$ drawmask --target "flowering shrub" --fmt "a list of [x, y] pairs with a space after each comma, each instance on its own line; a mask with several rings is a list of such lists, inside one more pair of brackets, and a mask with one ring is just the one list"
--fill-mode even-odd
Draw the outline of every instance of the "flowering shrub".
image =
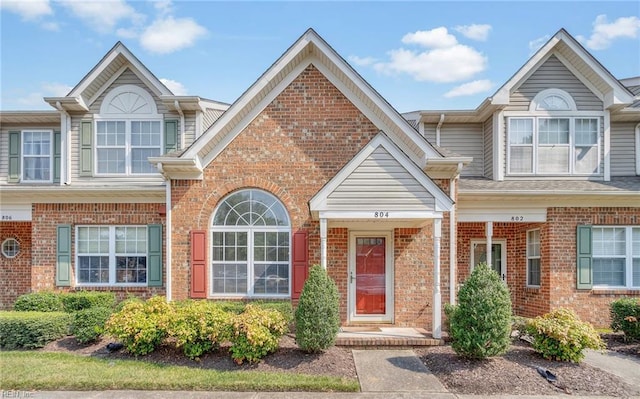
[[131, 301], [124, 305], [121, 310], [110, 317], [105, 326], [106, 332], [122, 342], [127, 351], [135, 355], [145, 355], [153, 351], [167, 336], [168, 326], [173, 310], [164, 297], [158, 296], [150, 299], [145, 302]]
[[640, 299], [636, 298], [622, 298], [615, 301], [610, 304], [611, 324], [611, 328], [615, 331], [623, 331], [626, 339], [640, 339]]
[[605, 346], [599, 335], [592, 325], [586, 322], [582, 322], [572, 310], [564, 308], [558, 308], [549, 313], [531, 320], [527, 323], [527, 333], [533, 337], [532, 347], [545, 358], [563, 361], [580, 362], [584, 357], [583, 350], [587, 348], [604, 350]]
[[183, 348], [184, 354], [192, 359], [200, 356], [204, 353], [218, 348], [221, 343], [226, 341], [230, 338], [231, 322], [232, 315], [228, 312], [222, 310], [218, 304], [214, 302], [204, 301], [187, 301], [175, 305], [175, 311], [172, 316], [168, 329], [168, 334], [176, 339], [176, 345]]
[[286, 318], [277, 310], [263, 308], [251, 304], [247, 304], [244, 312], [234, 317], [231, 338], [232, 345], [230, 349], [232, 357], [236, 363], [241, 364], [246, 360], [250, 362], [257, 362], [269, 353], [273, 352], [278, 348], [279, 338], [286, 332], [288, 327]]

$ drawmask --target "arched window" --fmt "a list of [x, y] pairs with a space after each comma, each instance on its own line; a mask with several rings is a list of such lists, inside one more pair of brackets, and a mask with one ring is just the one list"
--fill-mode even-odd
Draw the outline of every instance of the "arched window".
[[574, 100], [570, 94], [563, 90], [555, 88], [543, 90], [537, 94], [531, 102], [529, 110], [532, 111], [575, 111], [577, 107]]
[[288, 296], [290, 292], [290, 222], [286, 209], [278, 199], [269, 193], [255, 189], [245, 189], [227, 196], [219, 205], [213, 215], [211, 229], [212, 295], [223, 296]]

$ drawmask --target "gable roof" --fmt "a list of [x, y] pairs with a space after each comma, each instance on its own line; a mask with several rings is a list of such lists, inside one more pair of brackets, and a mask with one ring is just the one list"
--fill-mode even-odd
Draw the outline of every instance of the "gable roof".
[[619, 81], [572, 36], [565, 29], [561, 29], [552, 37], [491, 97], [491, 105], [508, 105], [511, 94], [552, 55], [556, 56], [578, 79], [603, 101], [605, 108], [621, 108], [633, 103], [633, 94]]
[[[307, 67], [312, 64], [375, 125], [381, 130], [385, 131], [394, 142], [418, 164], [423, 165], [428, 157], [443, 158], [442, 154], [427, 142], [406, 119], [405, 119], [379, 94], [332, 48], [312, 29], [309, 29], [250, 87], [231, 106], [228, 110], [187, 149], [181, 154], [180, 158], [200, 159], [193, 164], [199, 164], [205, 167]], [[165, 166], [164, 170], [170, 174], [172, 159], [153, 158]], [[199, 171], [193, 170], [194, 176]]]

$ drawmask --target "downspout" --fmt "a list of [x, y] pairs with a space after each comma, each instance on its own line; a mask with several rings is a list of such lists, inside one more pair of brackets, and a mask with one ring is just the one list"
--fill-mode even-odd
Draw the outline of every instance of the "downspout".
[[174, 100], [174, 105], [176, 109], [180, 116], [180, 127], [181, 125], [180, 134], [180, 149], [184, 149], [185, 147], [185, 118], [183, 110], [181, 108], [178, 100]]
[[449, 196], [454, 202], [450, 212], [449, 233], [449, 239], [450, 243], [449, 248], [449, 263], [450, 261], [449, 269], [450, 273], [449, 280], [450, 284], [449, 295], [450, 296], [449, 300], [452, 305], [456, 304], [456, 299], [457, 261], [457, 232], [456, 209], [457, 198], [456, 194], [455, 184], [458, 179], [463, 166], [462, 162], [458, 164], [456, 175], [450, 179], [450, 191]]
[[441, 126], [442, 126], [445, 119], [445, 114], [441, 114], [440, 117], [440, 119], [437, 125], [436, 130], [436, 145], [439, 146], [440, 146], [441, 138]]
[[[172, 213], [171, 178], [165, 176], [165, 186], [166, 194], [165, 227], [166, 231], [165, 236], [165, 253], [166, 275], [166, 299], [168, 303], [172, 300], [172, 253], [171, 249], [172, 243]], [[164, 174], [162, 163], [157, 163], [157, 169]]]
[[[71, 118], [68, 112], [62, 107], [60, 102], [56, 101], [56, 107], [62, 114], [64, 118], [61, 124], [61, 132], [63, 132], [61, 139], [61, 168], [60, 185], [69, 185], [71, 182], [70, 176], [71, 166], [71, 143], [70, 136]], [[64, 161], [64, 169], [62, 166]]]

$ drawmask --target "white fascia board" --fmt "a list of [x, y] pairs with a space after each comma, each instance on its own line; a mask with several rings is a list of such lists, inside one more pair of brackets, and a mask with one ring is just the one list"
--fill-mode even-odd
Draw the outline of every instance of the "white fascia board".
[[84, 77], [80, 84], [75, 87], [67, 96], [74, 97], [80, 97], [84, 91], [105, 69], [120, 53], [117, 48], [121, 46], [117, 46], [116, 48], [112, 49], [110, 53], [97, 65], [94, 68], [89, 74]]
[[605, 97], [601, 91], [597, 89], [593, 83], [579, 72], [561, 53], [556, 51], [552, 53], [579, 81], [583, 84], [595, 95], [603, 102]]
[[546, 207], [535, 208], [527, 207], [513, 207], [507, 208], [503, 206], [501, 209], [491, 208], [467, 208], [459, 207], [457, 214], [457, 222], [508, 222], [521, 223], [546, 222]]
[[339, 210], [333, 210], [331, 211], [319, 211], [317, 216], [321, 219], [333, 219], [360, 220], [383, 221], [391, 220], [434, 219], [440, 219], [443, 217], [441, 212], [427, 211], [385, 211], [385, 217], [376, 217], [375, 212], [369, 211]]

